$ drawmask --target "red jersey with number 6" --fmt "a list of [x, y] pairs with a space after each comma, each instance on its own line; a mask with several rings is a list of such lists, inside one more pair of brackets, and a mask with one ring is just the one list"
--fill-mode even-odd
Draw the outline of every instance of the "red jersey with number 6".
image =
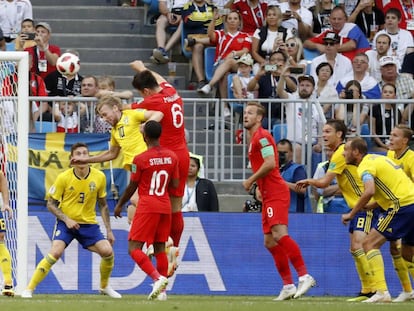
[[162, 82], [160, 86], [162, 90], [158, 93], [145, 98], [142, 102], [132, 104], [132, 109], [140, 108], [143, 109], [161, 111], [164, 115], [163, 119], [161, 120], [162, 132], [160, 139], [160, 145], [168, 148], [174, 151], [182, 149], [187, 149], [185, 138], [184, 116], [183, 103], [182, 99], [178, 94], [175, 88], [167, 82]]

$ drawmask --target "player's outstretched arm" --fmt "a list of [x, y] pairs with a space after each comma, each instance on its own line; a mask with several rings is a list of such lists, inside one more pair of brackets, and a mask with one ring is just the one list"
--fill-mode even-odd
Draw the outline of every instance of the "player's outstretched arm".
[[151, 72], [154, 76], [156, 79], [158, 84], [165, 82], [167, 81], [159, 74], [158, 73], [147, 68], [144, 63], [140, 60], [136, 60], [132, 62], [131, 61], [130, 65], [132, 69], [138, 72], [141, 72], [147, 70], [151, 71]]
[[109, 150], [103, 152], [97, 155], [89, 157], [90, 158], [85, 158], [74, 156], [71, 159], [71, 164], [80, 164], [95, 163], [99, 163], [109, 161], [115, 159], [119, 155], [121, 147], [117, 146], [111, 146]]
[[121, 214], [122, 210], [122, 208], [128, 200], [129, 200], [136, 190], [138, 186], [138, 183], [134, 181], [130, 181], [130, 182], [119, 200], [114, 210], [114, 216], [117, 218], [122, 218]]
[[296, 189], [300, 189], [305, 188], [308, 186], [313, 186], [317, 188], [324, 188], [328, 187], [336, 176], [336, 174], [331, 172], [327, 172], [322, 178], [316, 179], [308, 179], [300, 180], [296, 182]]

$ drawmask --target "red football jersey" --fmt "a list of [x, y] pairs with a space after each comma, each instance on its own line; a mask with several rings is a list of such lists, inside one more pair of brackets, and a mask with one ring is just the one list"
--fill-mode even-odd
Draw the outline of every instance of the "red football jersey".
[[268, 131], [260, 127], [253, 135], [249, 146], [248, 155], [253, 172], [256, 172], [264, 162], [264, 155], [267, 156], [271, 155], [275, 157], [276, 167], [264, 177], [257, 180], [257, 184], [262, 195], [264, 202], [270, 199], [274, 200], [278, 198], [282, 198], [290, 196], [289, 189], [286, 183], [283, 179], [280, 174], [277, 148], [272, 136]]
[[167, 214], [171, 213], [171, 205], [169, 197], [169, 185], [172, 179], [179, 179], [178, 163], [178, 159], [174, 152], [164, 147], [159, 146], [157, 147], [153, 147], [135, 157], [133, 163], [131, 171], [131, 181], [135, 181], [139, 184], [138, 191], [139, 197], [138, 208], [141, 213], [152, 212]]
[[187, 149], [185, 137], [184, 114], [182, 98], [178, 94], [175, 88], [167, 82], [164, 82], [159, 85], [163, 89], [158, 93], [152, 96], [146, 98], [141, 102], [132, 104], [132, 109], [140, 108], [143, 109], [161, 111], [164, 115], [163, 119], [161, 120], [162, 132], [160, 139], [160, 145], [173, 150]]

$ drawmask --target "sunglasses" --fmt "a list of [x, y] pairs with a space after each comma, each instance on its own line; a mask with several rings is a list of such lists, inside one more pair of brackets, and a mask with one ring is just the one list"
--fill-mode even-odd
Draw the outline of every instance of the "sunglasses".
[[324, 42], [324, 45], [327, 46], [335, 46], [336, 44], [336, 42]]
[[292, 48], [296, 47], [296, 43], [294, 42], [290, 43], [286, 43], [286, 46]]

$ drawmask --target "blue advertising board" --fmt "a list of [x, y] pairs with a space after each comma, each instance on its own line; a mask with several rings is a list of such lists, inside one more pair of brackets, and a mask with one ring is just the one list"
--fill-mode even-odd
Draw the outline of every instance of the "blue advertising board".
[[[179, 267], [169, 283], [168, 288], [170, 294], [227, 295], [277, 295], [283, 285], [277, 272], [272, 258], [263, 245], [263, 237], [261, 229], [261, 215], [256, 213], [187, 213], [185, 217], [185, 228], [180, 245]], [[317, 286], [310, 291], [309, 295], [321, 296], [326, 295], [352, 296], [359, 292], [360, 286], [353, 259], [349, 251], [349, 237], [347, 227], [341, 224], [339, 214], [290, 214], [289, 234], [298, 242], [309, 271], [317, 281]], [[75, 240], [66, 250], [63, 257], [53, 267], [50, 273], [38, 287], [35, 293], [95, 293], [99, 287], [99, 256], [82, 249]], [[115, 255], [115, 265], [110, 282], [113, 288], [125, 294], [149, 294], [152, 282], [129, 257], [127, 250], [127, 236], [129, 227], [125, 216], [121, 219], [111, 218], [112, 226], [116, 239], [114, 247]], [[47, 254], [51, 244], [51, 235], [55, 219], [50, 213], [41, 211], [30, 212], [29, 223], [29, 277], [31, 276], [37, 263]], [[383, 245], [383, 251], [387, 280], [391, 294], [396, 295], [401, 289], [392, 265], [387, 245]], [[293, 277], [297, 282], [297, 276], [292, 266]]]

